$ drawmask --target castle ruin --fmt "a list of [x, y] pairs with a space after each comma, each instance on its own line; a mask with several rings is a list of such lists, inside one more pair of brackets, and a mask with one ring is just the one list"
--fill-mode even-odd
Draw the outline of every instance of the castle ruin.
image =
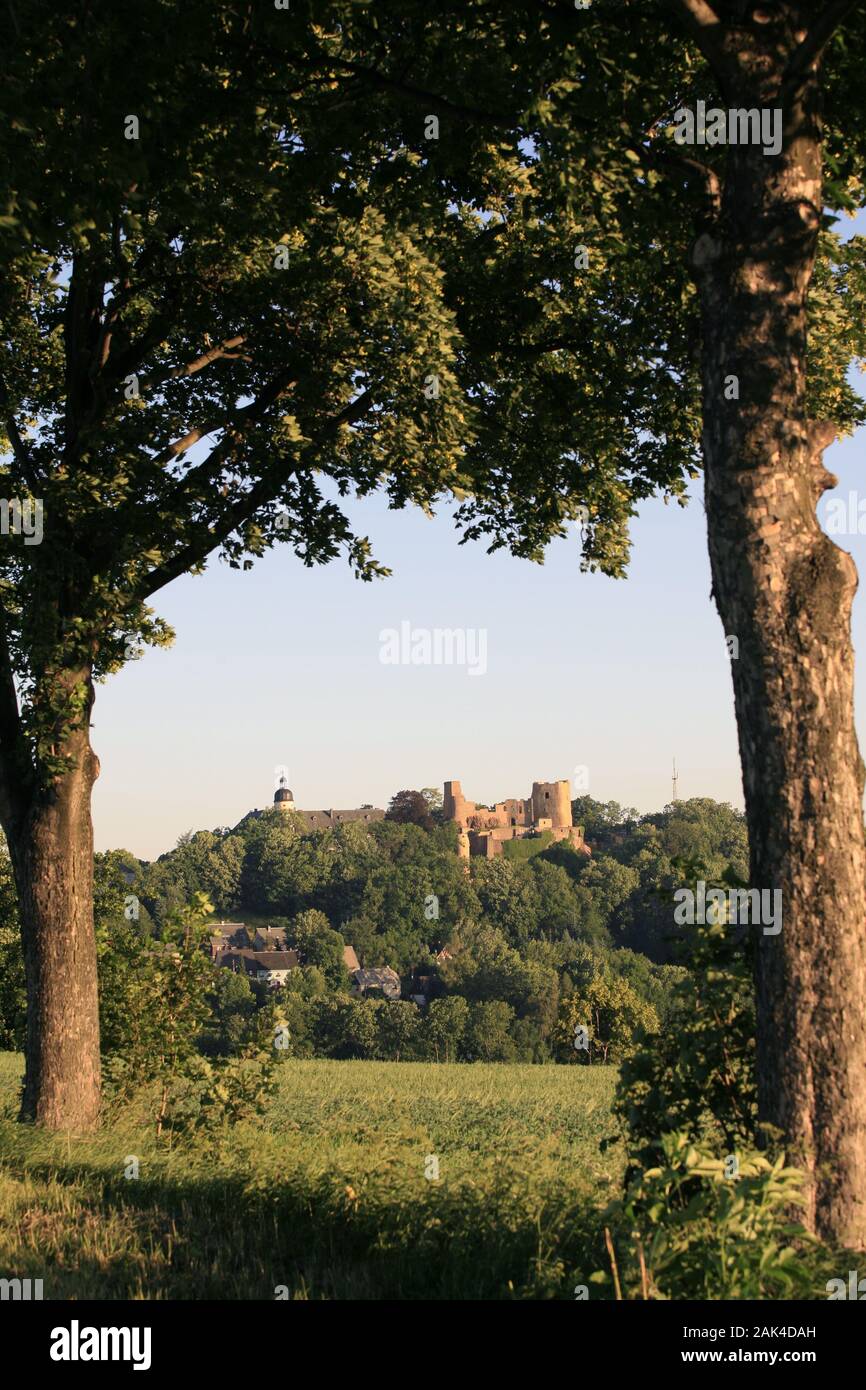
[[455, 822], [459, 830], [459, 854], [464, 858], [478, 855], [489, 858], [502, 854], [504, 841], [526, 838], [549, 832], [553, 841], [567, 841], [577, 850], [588, 855], [592, 852], [583, 840], [583, 828], [573, 825], [569, 781], [562, 780], [554, 782], [534, 782], [528, 800], [508, 799], [489, 808], [468, 800], [463, 796], [460, 781], [444, 782], [443, 812], [446, 818]]

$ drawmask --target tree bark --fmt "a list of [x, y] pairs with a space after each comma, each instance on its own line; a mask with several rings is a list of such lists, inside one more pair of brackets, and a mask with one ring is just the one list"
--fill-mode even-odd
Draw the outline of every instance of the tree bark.
[[89, 714], [94, 694], [89, 672], [74, 672], [72, 679], [86, 686], [87, 700], [83, 723], [69, 733], [56, 751], [70, 762], [67, 769], [33, 796], [16, 826], [6, 828], [18, 892], [27, 989], [26, 1070], [20, 1118], [57, 1130], [88, 1132], [98, 1124], [100, 1100], [100, 1067], [97, 962], [93, 915], [93, 840], [90, 795], [100, 767], [89, 743]]
[[[822, 210], [819, 94], [813, 74], [785, 105], [785, 139], [777, 158], [752, 145], [730, 149], [720, 221], [697, 239], [691, 256], [702, 305], [706, 508], [714, 595], [726, 634], [739, 637], [739, 655], [731, 664], [751, 855], [752, 887], [782, 890], [782, 926], [777, 935], [756, 931], [757, 1060], [760, 1119], [784, 1132], [789, 1160], [805, 1167], [810, 1178], [808, 1223], [821, 1234], [861, 1248], [866, 1246], [866, 856], [862, 805], [864, 773], [854, 726], [850, 613], [857, 582], [854, 562], [822, 532], [816, 517], [816, 499], [836, 481], [823, 469], [822, 452], [835, 434], [832, 425], [808, 420], [806, 404], [806, 302]], [[740, 53], [742, 79], [734, 104], [780, 106], [779, 75]]]

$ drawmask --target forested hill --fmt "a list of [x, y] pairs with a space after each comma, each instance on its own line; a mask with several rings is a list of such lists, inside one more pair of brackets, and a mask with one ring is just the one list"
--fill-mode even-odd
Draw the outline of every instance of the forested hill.
[[[688, 938], [673, 926], [672, 890], [688, 878], [748, 877], [744, 819], [732, 807], [704, 798], [674, 803], [656, 814], [641, 815], [583, 796], [573, 803], [574, 822], [584, 826], [592, 857], [541, 838], [511, 842], [499, 858], [460, 860], [455, 829], [434, 806], [414, 824], [392, 819], [309, 832], [299, 816], [275, 811], [249, 815], [234, 827], [185, 834], [174, 849], [148, 865], [122, 849], [96, 855], [96, 919], [110, 946], [130, 932], [145, 940], [202, 892], [211, 901], [218, 919], [282, 926], [302, 959], [291, 989], [311, 998], [343, 994], [349, 987], [342, 946], [351, 944], [364, 967], [391, 966], [401, 977], [404, 999], [418, 988], [433, 1000], [459, 996], [471, 1008], [501, 1011], [501, 1044], [484, 1055], [542, 1061], [559, 1053], [574, 1061], [574, 1050], [557, 1048], [557, 1038], [568, 1026], [569, 999], [584, 996], [592, 981], [627, 1037], [638, 1023], [662, 1023], [674, 987], [688, 962]], [[0, 876], [0, 996], [1, 1033], [17, 1037], [23, 1018], [23, 969], [8, 859]], [[388, 814], [412, 801], [400, 793]]]
[[730, 869], [745, 880], [749, 868], [744, 818], [729, 806], [704, 797], [683, 801], [642, 817], [584, 795], [573, 802], [574, 823], [583, 825], [593, 856], [588, 858], [563, 845], [524, 840], [511, 846], [521, 857], [471, 860], [469, 875], [457, 856], [454, 826], [433, 821], [429, 828], [387, 820], [369, 825], [354, 823], [308, 834], [298, 816], [276, 813], [245, 817], [236, 827], [187, 833], [173, 850], [146, 866], [124, 851], [96, 857], [112, 878], [121, 862], [132, 890], [156, 923], [199, 891], [208, 895], [219, 918], [292, 918], [309, 909], [320, 911], [368, 965], [389, 965], [403, 973], [424, 962], [457, 932], [463, 935], [476, 924], [495, 929], [509, 946], [524, 954], [530, 946], [555, 947], [566, 939], [603, 946], [629, 947], [659, 964], [672, 959], [670, 890], [683, 879], [677, 861], [700, 862], [710, 880]]

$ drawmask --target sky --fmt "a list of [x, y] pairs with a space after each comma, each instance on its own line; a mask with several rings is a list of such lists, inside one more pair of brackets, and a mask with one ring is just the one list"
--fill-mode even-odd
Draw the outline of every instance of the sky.
[[[625, 581], [580, 572], [578, 534], [550, 545], [544, 566], [486, 551], [482, 542], [461, 545], [447, 509], [431, 520], [418, 511], [390, 512], [378, 498], [349, 507], [351, 521], [372, 539], [375, 557], [394, 571], [389, 579], [362, 584], [342, 559], [310, 571], [281, 545], [243, 574], [213, 559], [204, 576], [179, 578], [155, 597], [154, 606], [177, 632], [171, 649], [152, 649], [98, 688], [91, 739], [102, 764], [93, 804], [96, 849], [125, 848], [146, 860], [170, 850], [183, 832], [236, 824], [250, 809], [269, 806], [281, 771], [303, 810], [386, 805], [396, 791], [460, 780], [466, 797], [483, 803], [528, 795], [532, 782], [570, 778], [574, 790], [651, 812], [671, 801], [672, 761], [677, 758], [679, 797], [708, 796], [743, 808], [728, 652], [721, 623], [712, 600], [701, 484], [696, 482], [688, 508], [647, 501], [632, 524], [632, 559]], [[461, 664], [392, 664], [387, 633], [410, 629], [464, 629], [469, 660]], [[840, 480], [818, 509], [823, 519], [830, 499], [866, 496], [863, 474], [866, 429], [826, 450], [825, 464]], [[854, 601], [854, 652], [866, 650], [866, 611], [862, 592]], [[866, 574], [866, 535], [834, 536]], [[861, 748], [866, 742], [866, 682], [861, 671], [857, 684], [857, 717]], [[866, 214], [844, 228], [866, 234]]]

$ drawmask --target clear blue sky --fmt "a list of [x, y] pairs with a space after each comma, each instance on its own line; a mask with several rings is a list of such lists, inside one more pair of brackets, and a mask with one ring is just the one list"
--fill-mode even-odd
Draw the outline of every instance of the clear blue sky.
[[[172, 649], [151, 651], [98, 689], [92, 739], [103, 768], [93, 798], [97, 849], [124, 847], [146, 859], [170, 849], [183, 831], [235, 824], [249, 809], [271, 804], [276, 765], [286, 765], [297, 803], [303, 809], [384, 805], [396, 790], [461, 779], [466, 796], [484, 802], [528, 794], [532, 781], [572, 777], [577, 766], [588, 768], [590, 794], [652, 811], [671, 799], [671, 757], [677, 756], [680, 798], [704, 795], [743, 805], [729, 666], [720, 619], [712, 602], [700, 484], [687, 509], [648, 502], [633, 525], [633, 560], [624, 582], [580, 573], [577, 538], [553, 544], [543, 568], [471, 545], [460, 547], [447, 513], [431, 521], [418, 512], [389, 513], [377, 499], [354, 508], [355, 524], [371, 537], [377, 559], [395, 571], [389, 580], [361, 585], [342, 561], [308, 571], [282, 546], [244, 575], [214, 561], [204, 577], [179, 579], [157, 596], [155, 606], [178, 633]], [[487, 630], [487, 673], [473, 676], [462, 666], [382, 665], [379, 633], [408, 619], [413, 627]], [[866, 430], [824, 455], [841, 484], [828, 497], [866, 496], [862, 470]], [[863, 653], [866, 617], [862, 592], [854, 603], [854, 648]], [[866, 575], [866, 536], [838, 538]], [[860, 664], [857, 720], [862, 747], [866, 741], [866, 685]], [[845, 229], [866, 232], [866, 215]]]

